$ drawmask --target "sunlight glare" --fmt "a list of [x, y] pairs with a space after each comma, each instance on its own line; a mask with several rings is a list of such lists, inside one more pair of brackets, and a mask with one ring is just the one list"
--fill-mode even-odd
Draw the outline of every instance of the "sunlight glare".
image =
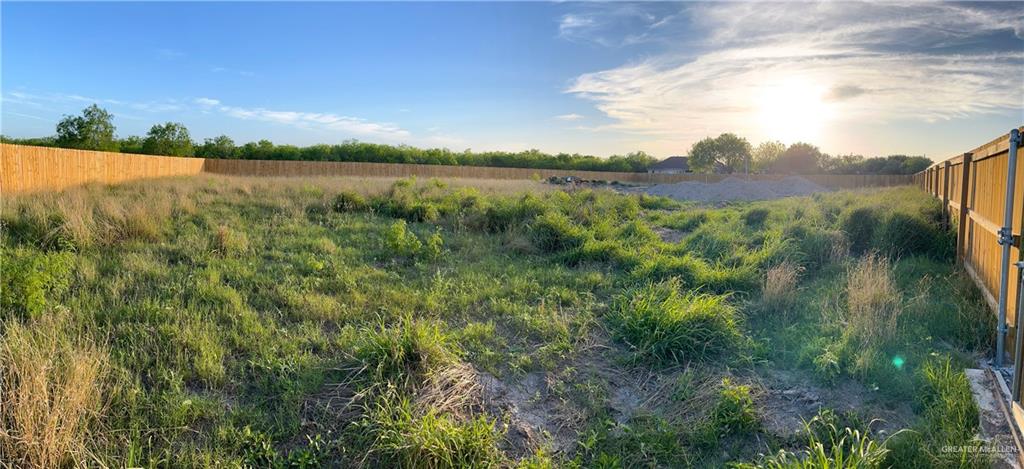
[[792, 79], [763, 87], [760, 93], [759, 114], [761, 129], [769, 138], [781, 140], [785, 143], [793, 143], [798, 141], [811, 142], [819, 142], [824, 124], [830, 117], [831, 111], [825, 101], [825, 88], [812, 82]]

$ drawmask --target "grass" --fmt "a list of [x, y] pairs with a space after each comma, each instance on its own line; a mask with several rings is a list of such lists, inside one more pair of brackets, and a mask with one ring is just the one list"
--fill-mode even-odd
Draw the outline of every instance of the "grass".
[[627, 292], [615, 302], [609, 320], [614, 336], [629, 346], [639, 360], [652, 360], [664, 363], [678, 363], [712, 356], [731, 349], [742, 338], [737, 319], [737, 313], [724, 296], [687, 293], [681, 293], [681, 284], [676, 278], [668, 281], [642, 286]]
[[[4, 198], [2, 212], [0, 308], [2, 389], [0, 459], [10, 466], [49, 467], [65, 465], [148, 466], [351, 467], [720, 467], [727, 464], [796, 467], [823, 465], [885, 467], [983, 465], [985, 461], [950, 458], [940, 447], [974, 444], [973, 404], [960, 369], [992, 345], [992, 316], [975, 288], [948, 262], [952, 236], [939, 228], [935, 200], [912, 189], [840, 192], [805, 198], [707, 207], [605, 190], [559, 191], [533, 181], [513, 181], [225, 178], [197, 177]], [[766, 425], [776, 411], [764, 401], [781, 392], [770, 378], [788, 372], [819, 388], [860, 386], [865, 401], [856, 418], [869, 422], [882, 411], [912, 402], [899, 436], [886, 437], [851, 420], [814, 421], [799, 439]]]
[[890, 261], [886, 258], [870, 253], [857, 261], [848, 274], [847, 287], [847, 312], [851, 333], [864, 343], [875, 343], [887, 341], [897, 333], [898, 322], [900, 311], [900, 301]]
[[57, 312], [24, 325], [14, 320], [4, 325], [4, 336], [0, 343], [0, 363], [4, 364], [2, 371], [3, 394], [0, 400], [0, 459], [15, 465], [33, 467], [56, 467], [76, 461], [90, 461], [88, 441], [91, 437], [92, 424], [102, 409], [103, 380], [108, 366], [108, 353], [87, 339], [79, 338], [67, 322], [67, 313]]

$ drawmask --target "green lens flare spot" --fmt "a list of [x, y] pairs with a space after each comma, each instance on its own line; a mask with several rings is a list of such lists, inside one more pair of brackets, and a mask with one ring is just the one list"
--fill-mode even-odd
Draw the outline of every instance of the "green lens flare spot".
[[905, 363], [905, 361], [903, 357], [897, 355], [893, 357], [892, 361], [892, 365], [896, 368], [898, 369], [902, 369]]

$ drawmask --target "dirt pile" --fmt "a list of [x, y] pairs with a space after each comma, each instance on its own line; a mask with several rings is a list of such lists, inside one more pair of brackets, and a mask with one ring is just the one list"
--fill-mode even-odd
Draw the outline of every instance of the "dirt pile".
[[707, 183], [688, 181], [670, 184], [663, 184], [652, 186], [646, 190], [648, 194], [668, 197], [678, 200], [683, 200], [707, 202], [745, 200], [765, 200], [796, 196], [804, 196], [830, 190], [813, 182], [798, 176], [790, 176], [780, 180], [770, 181], [763, 181], [747, 180], [736, 177], [728, 177], [719, 182]]

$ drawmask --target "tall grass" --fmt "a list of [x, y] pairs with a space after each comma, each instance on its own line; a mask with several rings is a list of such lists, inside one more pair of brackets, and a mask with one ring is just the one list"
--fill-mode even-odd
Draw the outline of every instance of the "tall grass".
[[0, 341], [0, 454], [0, 460], [21, 467], [50, 468], [90, 459], [88, 443], [92, 425], [103, 405], [103, 380], [108, 368], [106, 350], [69, 330], [63, 315], [54, 314], [24, 325], [16, 320], [4, 323], [4, 336]]
[[791, 309], [795, 306], [798, 295], [798, 281], [802, 268], [788, 261], [784, 261], [771, 267], [767, 270], [762, 288], [762, 304], [765, 309], [770, 312], [788, 315]]
[[888, 258], [874, 254], [868, 254], [859, 260], [848, 273], [847, 288], [847, 319], [854, 335], [866, 343], [871, 344], [888, 341], [896, 334], [899, 315], [901, 311], [900, 296], [895, 280], [891, 264]]

